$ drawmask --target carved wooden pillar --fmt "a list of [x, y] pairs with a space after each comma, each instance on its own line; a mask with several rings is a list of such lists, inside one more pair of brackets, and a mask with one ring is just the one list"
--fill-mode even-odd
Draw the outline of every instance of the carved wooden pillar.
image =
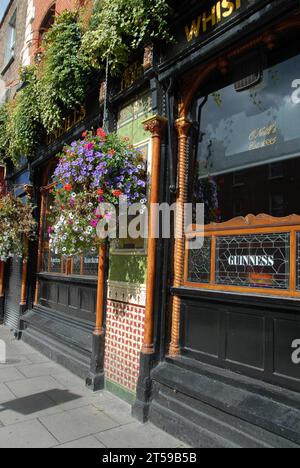
[[[46, 207], [46, 191], [43, 187], [41, 190], [41, 205], [40, 218], [39, 231], [38, 248], [37, 269], [37, 273], [41, 272], [42, 265], [43, 243], [43, 235], [44, 219]], [[38, 306], [40, 291], [40, 282], [38, 276], [36, 280], [35, 297], [34, 304]]]
[[96, 316], [96, 322], [95, 326], [94, 335], [99, 336], [104, 333], [103, 326], [104, 317], [105, 295], [106, 268], [107, 243], [105, 241], [99, 248], [98, 278], [97, 293]]
[[158, 221], [154, 216], [153, 209], [153, 204], [157, 204], [159, 201], [159, 187], [160, 171], [161, 149], [161, 140], [167, 120], [164, 118], [159, 116], [155, 116], [143, 122], [145, 130], [151, 132], [152, 136], [152, 156], [150, 193], [149, 208], [149, 227], [148, 250], [148, 262], [146, 286], [146, 300], [145, 321], [144, 338], [142, 350], [142, 353], [146, 354], [150, 354], [154, 353], [154, 294], [155, 286], [156, 264], [156, 256], [157, 240], [154, 236], [156, 229], [155, 223]]
[[99, 250], [98, 276], [97, 291], [96, 316], [95, 325], [92, 342], [92, 352], [90, 370], [89, 375], [86, 380], [86, 384], [92, 391], [98, 391], [104, 388], [104, 364], [105, 342], [104, 319], [105, 303], [106, 299], [105, 295], [106, 291], [106, 274], [107, 266], [106, 262], [107, 258], [108, 242], [106, 242], [100, 245]]
[[[181, 118], [176, 121], [176, 126], [178, 133], [179, 142], [178, 159], [178, 194], [177, 198], [176, 223], [175, 231], [176, 235], [174, 253], [174, 288], [181, 287], [183, 283], [184, 265], [184, 246], [185, 242], [184, 235], [184, 206], [187, 201], [187, 186], [188, 182], [187, 178], [188, 160], [188, 149], [187, 147], [189, 131], [191, 127], [191, 122], [185, 118]], [[171, 341], [169, 351], [170, 355], [178, 355], [180, 351], [179, 339], [180, 331], [181, 301], [179, 297], [175, 296], [173, 299], [172, 310], [172, 314]]]

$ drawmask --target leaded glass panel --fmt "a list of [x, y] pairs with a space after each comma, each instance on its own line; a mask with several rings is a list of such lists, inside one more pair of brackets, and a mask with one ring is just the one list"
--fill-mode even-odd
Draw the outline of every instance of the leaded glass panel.
[[190, 247], [192, 247], [188, 252], [189, 257], [188, 260], [188, 282], [197, 283], [210, 283], [211, 258], [211, 237], [206, 237], [203, 244], [202, 248], [196, 249], [193, 248], [192, 241], [190, 241]]
[[276, 234], [249, 234], [234, 236], [223, 236], [217, 238], [216, 251], [216, 284], [222, 285], [285, 290], [289, 289], [290, 263], [290, 233], [280, 233]]
[[99, 256], [96, 254], [89, 254], [91, 255], [86, 255], [83, 260], [83, 274], [89, 276], [97, 276], [98, 274], [98, 268]]

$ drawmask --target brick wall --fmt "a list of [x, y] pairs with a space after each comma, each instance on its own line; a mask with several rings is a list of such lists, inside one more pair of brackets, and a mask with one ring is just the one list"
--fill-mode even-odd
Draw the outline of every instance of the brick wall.
[[51, 8], [55, 5], [55, 10], [57, 16], [65, 10], [76, 11], [80, 6], [84, 6], [89, 9], [93, 4], [93, 0], [55, 0], [57, 1], [49, 0], [34, 0], [35, 11], [35, 15], [32, 24], [31, 56], [34, 57], [39, 47], [39, 32], [42, 24], [47, 14]]
[[[10, 5], [10, 7], [0, 26], [0, 69], [2, 82], [0, 85], [0, 93], [1, 91], [0, 101], [5, 98], [10, 99], [14, 96], [17, 87], [19, 83], [19, 69], [22, 63], [25, 44], [26, 14], [27, 16], [27, 0], [13, 0]], [[7, 43], [9, 24], [12, 17], [15, 11], [17, 11], [16, 24], [16, 44], [14, 57], [14, 61], [7, 67], [5, 61], [5, 54]]]

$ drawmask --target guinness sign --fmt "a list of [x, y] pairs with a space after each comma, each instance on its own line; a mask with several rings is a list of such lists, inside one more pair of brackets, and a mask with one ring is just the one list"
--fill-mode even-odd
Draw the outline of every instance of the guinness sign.
[[230, 256], [228, 259], [228, 264], [231, 266], [254, 266], [259, 267], [257, 266], [265, 267], [270, 266], [268, 267], [273, 267], [275, 263], [274, 256], [260, 255], [257, 256], [253, 255], [242, 255], [240, 256]]

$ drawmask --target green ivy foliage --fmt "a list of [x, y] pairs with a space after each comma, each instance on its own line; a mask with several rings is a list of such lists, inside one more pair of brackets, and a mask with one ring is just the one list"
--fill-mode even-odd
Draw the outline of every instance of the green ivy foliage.
[[20, 71], [21, 79], [26, 85], [17, 95], [15, 99], [5, 104], [0, 110], [0, 158], [2, 161], [9, 158], [16, 166], [21, 156], [31, 156], [38, 141], [39, 113], [37, 102], [38, 98], [37, 93], [37, 81], [34, 67], [29, 67]]
[[143, 42], [157, 39], [170, 40], [168, 24], [169, 6], [167, 0], [100, 0], [96, 5], [94, 13], [91, 20], [91, 28], [84, 34], [82, 48], [84, 53], [92, 66], [97, 68], [102, 67], [108, 57], [110, 66], [110, 72], [116, 72], [123, 66], [127, 64], [130, 53], [139, 47]]
[[66, 11], [56, 18], [54, 24], [45, 36], [42, 46], [43, 54], [41, 64], [21, 70], [21, 80], [25, 85], [14, 99], [0, 108], [0, 161], [11, 160], [16, 166], [21, 157], [33, 155], [38, 144], [41, 131], [51, 133], [63, 124], [63, 120], [67, 113], [84, 103], [89, 85], [97, 69], [104, 68], [108, 57], [110, 65], [110, 72], [115, 73], [128, 63], [130, 53], [147, 41], [158, 39], [169, 40], [168, 25], [169, 6], [167, 0], [99, 0], [96, 4], [88, 25], [83, 11], [73, 12]]
[[9, 113], [8, 104], [6, 103], [0, 107], [0, 162], [4, 162], [5, 159], [6, 149], [8, 145], [8, 129]]
[[41, 117], [41, 121], [45, 129], [50, 133], [62, 124], [64, 112], [75, 108], [84, 101], [92, 71], [85, 56], [81, 52], [81, 48], [83, 33], [83, 29], [78, 19], [78, 13], [65, 11], [58, 17], [53, 26], [45, 36], [44, 45], [44, 52], [42, 61], [39, 71], [40, 77], [38, 85], [39, 89], [39, 104]]

